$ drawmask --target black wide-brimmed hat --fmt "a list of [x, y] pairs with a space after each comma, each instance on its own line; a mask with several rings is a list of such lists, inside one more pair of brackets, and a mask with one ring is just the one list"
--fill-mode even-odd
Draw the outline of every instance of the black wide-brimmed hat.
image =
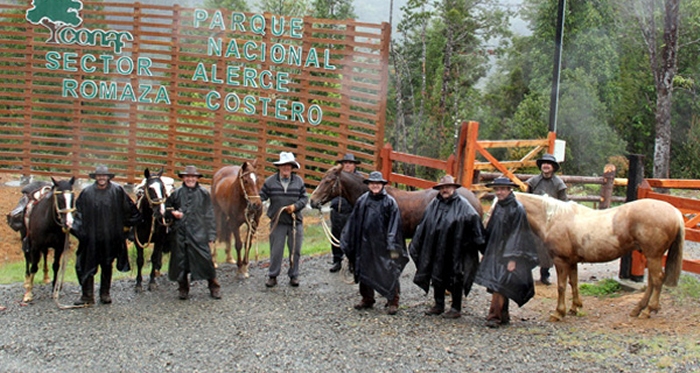
[[336, 164], [340, 164], [346, 162], [351, 162], [356, 164], [360, 164], [361, 162], [355, 158], [354, 154], [348, 153], [347, 153], [340, 159], [336, 161]]
[[279, 161], [273, 162], [274, 165], [278, 167], [283, 165], [290, 164], [292, 165], [292, 167], [297, 169], [301, 167], [300, 166], [299, 164], [295, 159], [295, 157], [293, 153], [289, 152], [281, 152], [279, 155]]
[[114, 177], [116, 175], [114, 174], [109, 172], [108, 167], [104, 165], [98, 165], [93, 173], [90, 173], [89, 176], [90, 178], [95, 179], [97, 175], [107, 175], [110, 179]]
[[560, 166], [555, 157], [551, 154], [544, 154], [541, 158], [536, 161], [537, 166], [541, 169], [543, 163], [551, 163], [554, 169], [554, 172], [557, 172], [560, 168]]
[[509, 178], [505, 177], [498, 177], [495, 179], [490, 183], [486, 184], [487, 187], [518, 187], [520, 186], [512, 182]]
[[194, 165], [189, 165], [185, 167], [185, 170], [177, 174], [181, 178], [183, 178], [183, 176], [194, 176], [201, 177], [202, 175], [203, 174], [199, 173]]
[[375, 182], [385, 184], [389, 183], [388, 182], [388, 181], [384, 179], [382, 174], [378, 171], [372, 171], [367, 179], [363, 180], [363, 183], [368, 184], [371, 182]]
[[460, 184], [455, 182], [454, 178], [450, 175], [444, 175], [446, 176], [441, 177], [437, 184], [434, 186], [432, 188], [437, 190], [444, 186], [453, 186], [456, 188], [458, 188], [462, 186]]

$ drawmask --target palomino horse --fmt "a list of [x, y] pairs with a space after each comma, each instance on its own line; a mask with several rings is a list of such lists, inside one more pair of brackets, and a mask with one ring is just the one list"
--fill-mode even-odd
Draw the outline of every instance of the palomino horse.
[[[249, 277], [248, 271], [249, 257], [252, 241], [262, 213], [262, 205], [259, 192], [263, 180], [256, 175], [257, 160], [250, 162], [245, 162], [240, 166], [227, 166], [220, 169], [213, 175], [211, 190], [213, 204], [217, 227], [217, 239], [225, 243], [226, 263], [233, 263], [231, 252], [231, 233], [234, 237], [237, 254], [237, 267], [238, 275], [245, 278]], [[244, 223], [247, 227], [247, 232], [245, 242], [241, 241], [240, 228]], [[216, 251], [214, 247], [212, 257], [216, 263]], [[244, 255], [240, 254], [242, 249], [245, 249]]]
[[[328, 170], [310, 197], [311, 208], [318, 208], [338, 196], [343, 196], [353, 207], [359, 197], [369, 189], [363, 182], [364, 178], [359, 175], [342, 171], [342, 165], [336, 165]], [[419, 224], [428, 205], [437, 195], [438, 191], [433, 189], [429, 189], [417, 191], [404, 191], [387, 185], [386, 190], [397, 202], [401, 214], [403, 234], [406, 239], [412, 237], [418, 224]], [[456, 191], [469, 202], [480, 216], [484, 213], [480, 202], [472, 192], [465, 188], [460, 188]]]
[[[516, 197], [526, 209], [528, 220], [533, 230], [543, 241], [553, 258], [557, 272], [558, 300], [556, 311], [550, 317], [550, 321], [560, 321], [566, 314], [565, 298], [567, 278], [572, 290], [572, 306], [568, 314], [576, 315], [582, 304], [578, 289], [577, 263], [582, 262], [594, 263], [612, 261], [634, 250], [638, 250], [646, 256], [648, 269], [648, 285], [643, 297], [629, 315], [633, 317], [648, 317], [659, 310], [659, 300], [662, 284], [676, 286], [680, 277], [685, 233], [684, 220], [681, 214], [674, 206], [662, 201], [650, 199], [637, 200], [614, 208], [603, 210], [594, 210], [579, 204], [560, 201], [551, 197], [520, 193], [516, 193]], [[665, 272], [662, 268], [663, 255], [668, 251]]]
[[162, 176], [163, 169], [156, 173], [151, 173], [147, 167], [144, 171], [144, 181], [136, 188], [138, 197], [136, 204], [143, 218], [141, 222], [133, 227], [134, 241], [137, 251], [137, 260], [136, 291], [142, 291], [142, 269], [144, 265], [144, 249], [153, 244], [153, 250], [151, 256], [151, 271], [147, 290], [153, 290], [157, 287], [155, 279], [159, 274], [162, 264], [163, 253], [169, 252], [167, 231], [169, 225], [165, 220], [165, 202], [171, 191]]
[[69, 180], [56, 181], [52, 178], [53, 185], [50, 192], [46, 194], [34, 205], [26, 218], [27, 234], [27, 243], [28, 249], [25, 253], [25, 279], [24, 283], [25, 293], [23, 297], [23, 302], [31, 302], [33, 298], [33, 287], [34, 277], [38, 269], [38, 264], [42, 256], [46, 258], [49, 248], [54, 248], [54, 260], [52, 266], [54, 274], [53, 283], [55, 287], [59, 269], [61, 256], [68, 243], [69, 237], [69, 228], [72, 224], [75, 200], [73, 192], [74, 176]]

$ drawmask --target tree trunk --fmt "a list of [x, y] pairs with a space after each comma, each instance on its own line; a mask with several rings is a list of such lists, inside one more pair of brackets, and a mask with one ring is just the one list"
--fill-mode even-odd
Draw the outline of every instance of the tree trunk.
[[654, 178], [666, 178], [670, 177], [671, 133], [671, 116], [673, 85], [673, 80], [677, 71], [678, 28], [679, 24], [679, 8], [680, 0], [664, 0], [664, 18], [663, 43], [661, 47], [660, 61], [651, 61], [652, 69], [655, 65], [657, 69], [654, 73], [657, 94], [655, 120], [656, 128], [653, 173]]

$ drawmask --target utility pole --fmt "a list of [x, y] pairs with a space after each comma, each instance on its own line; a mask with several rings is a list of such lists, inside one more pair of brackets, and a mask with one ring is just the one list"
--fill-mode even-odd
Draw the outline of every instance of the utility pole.
[[558, 104], [559, 98], [559, 88], [561, 64], [561, 59], [563, 39], [563, 33], [565, 14], [566, 0], [559, 0], [558, 5], [557, 23], [556, 27], [555, 46], [552, 83], [552, 87], [550, 101], [549, 131], [556, 133], [557, 127]]

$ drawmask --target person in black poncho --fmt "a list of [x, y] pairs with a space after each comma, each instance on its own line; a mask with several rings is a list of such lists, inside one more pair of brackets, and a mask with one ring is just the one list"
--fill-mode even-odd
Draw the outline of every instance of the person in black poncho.
[[360, 196], [342, 233], [340, 245], [347, 258], [354, 258], [354, 274], [355, 282], [359, 284], [359, 288], [362, 300], [353, 307], [359, 310], [372, 308], [375, 302], [374, 294], [375, 290], [388, 299], [387, 307], [387, 314], [394, 315], [398, 312], [400, 288], [399, 278], [403, 269], [409, 260], [401, 228], [401, 217], [397, 202], [386, 191], [384, 187], [387, 182], [379, 171], [373, 171], [364, 182], [369, 186], [369, 191]]
[[100, 300], [104, 305], [112, 302], [110, 292], [113, 261], [117, 259], [117, 269], [122, 272], [130, 271], [126, 241], [128, 228], [140, 222], [141, 216], [135, 204], [121, 186], [111, 181], [114, 176], [105, 165], [98, 165], [94, 173], [88, 175], [96, 181], [82, 191], [76, 201], [76, 217], [70, 231], [79, 239], [75, 267], [79, 282], [82, 288], [82, 296], [73, 304], [78, 305], [94, 305], [94, 277], [99, 266], [101, 272], [100, 285]]
[[510, 323], [508, 307], [509, 300], [513, 300], [521, 307], [535, 295], [534, 283], [531, 271], [538, 263], [535, 237], [529, 225], [524, 207], [516, 200], [511, 188], [518, 185], [512, 183], [508, 178], [500, 177], [486, 186], [493, 187], [498, 201], [492, 211], [490, 219], [487, 224], [487, 245], [475, 281], [486, 288], [492, 295], [492, 300], [487, 319], [487, 326], [494, 328]]
[[185, 166], [184, 171], [177, 174], [183, 181], [182, 186], [174, 191], [168, 198], [166, 202], [166, 219], [174, 218], [172, 232], [175, 243], [171, 250], [171, 255], [168, 274], [170, 280], [179, 282], [178, 297], [183, 300], [187, 299], [190, 289], [188, 275], [193, 280], [207, 280], [211, 298], [221, 299], [220, 285], [216, 277], [216, 273], [211, 254], [211, 248], [216, 238], [216, 227], [210, 193], [197, 182], [201, 175], [194, 166]]
[[453, 319], [461, 316], [462, 292], [466, 297], [471, 289], [479, 262], [479, 249], [483, 249], [485, 235], [480, 217], [468, 201], [455, 192], [461, 185], [454, 182], [453, 176], [445, 175], [433, 188], [440, 192], [428, 206], [409, 246], [410, 254], [417, 268], [413, 282], [427, 293], [431, 282], [434, 290], [435, 305], [426, 311], [426, 315], [439, 315], [445, 311], [445, 291], [449, 290], [452, 297], [452, 305], [450, 310], [442, 315], [443, 317]]

